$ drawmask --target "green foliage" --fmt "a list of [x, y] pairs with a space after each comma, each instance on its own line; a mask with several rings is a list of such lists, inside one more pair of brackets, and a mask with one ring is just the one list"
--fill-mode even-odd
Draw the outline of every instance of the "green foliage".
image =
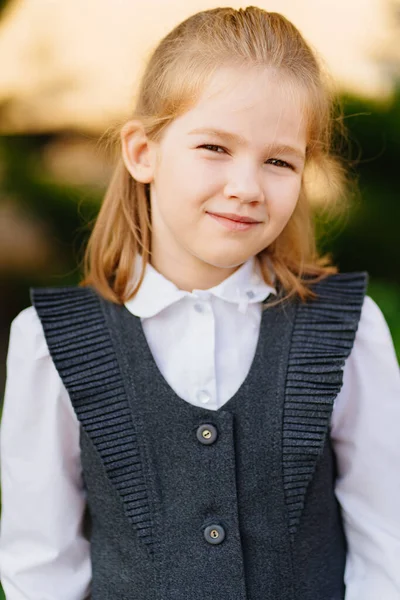
[[395, 90], [392, 102], [380, 103], [359, 99], [348, 95], [343, 97], [343, 102], [349, 134], [351, 157], [359, 179], [359, 194], [350, 210], [347, 221], [341, 232], [333, 239], [329, 241], [329, 248], [342, 270], [368, 270], [371, 276], [400, 286], [400, 245], [398, 241], [398, 230], [400, 219], [400, 204], [399, 200], [400, 188], [398, 158], [400, 154], [400, 84]]
[[328, 224], [326, 236], [322, 234], [326, 229], [326, 225], [317, 218], [317, 229], [320, 233], [322, 251], [331, 253], [341, 271], [367, 271], [370, 276], [368, 293], [379, 305], [388, 323], [395, 345], [398, 358], [400, 358], [400, 254], [399, 234], [400, 214], [400, 184], [398, 160], [400, 155], [400, 81], [395, 90], [392, 100], [381, 103], [346, 95], [341, 99], [345, 115], [345, 122], [348, 132], [348, 155], [350, 171], [356, 175], [358, 182], [358, 193], [350, 203], [348, 214], [330, 229]]

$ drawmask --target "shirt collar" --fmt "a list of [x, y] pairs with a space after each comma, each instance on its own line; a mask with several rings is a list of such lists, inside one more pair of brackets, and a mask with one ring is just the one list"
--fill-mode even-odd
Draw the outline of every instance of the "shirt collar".
[[[194, 290], [190, 292], [181, 290], [173, 283], [162, 275], [148, 263], [146, 266], [144, 279], [135, 297], [125, 303], [126, 308], [133, 314], [142, 318], [153, 317], [164, 309], [185, 297], [198, 298], [206, 298], [212, 295], [228, 302], [237, 304], [240, 312], [245, 313], [249, 304], [264, 301], [271, 293], [276, 295], [276, 289], [264, 282], [258, 261], [252, 256], [235, 272], [219, 284], [207, 290]], [[135, 263], [135, 281], [138, 280], [141, 270], [141, 256], [137, 255]]]

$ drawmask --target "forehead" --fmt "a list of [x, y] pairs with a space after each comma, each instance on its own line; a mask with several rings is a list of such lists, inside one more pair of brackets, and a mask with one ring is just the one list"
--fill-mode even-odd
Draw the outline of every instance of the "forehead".
[[280, 73], [268, 68], [261, 68], [244, 69], [243, 68], [219, 68], [212, 76], [194, 106], [176, 119], [172, 124], [176, 132], [187, 135], [194, 128], [224, 129], [236, 134], [256, 140], [260, 138], [282, 136], [287, 140], [303, 140], [306, 134], [305, 97], [299, 86], [285, 80]]

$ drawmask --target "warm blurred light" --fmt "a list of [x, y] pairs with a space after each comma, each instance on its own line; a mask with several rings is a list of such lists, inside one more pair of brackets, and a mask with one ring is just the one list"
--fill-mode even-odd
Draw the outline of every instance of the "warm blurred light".
[[49, 177], [54, 178], [59, 184], [74, 185], [88, 185], [95, 188], [103, 189], [106, 185], [110, 178], [112, 169], [112, 164], [106, 157], [106, 153], [93, 141], [70, 135], [71, 136], [60, 136], [56, 138], [51, 142], [47, 144], [41, 154], [41, 165]]
[[[115, 122], [128, 117], [134, 91], [149, 52], [167, 32], [179, 22], [195, 12], [220, 5], [245, 6], [241, 1], [219, 2], [208, 0], [148, 0], [144, 2], [128, 0], [13, 0], [5, 11], [0, 26], [0, 129], [5, 132], [53, 131], [63, 129], [79, 129], [97, 133]], [[340, 84], [349, 90], [381, 97], [390, 95], [392, 75], [400, 61], [399, 37], [395, 32], [395, 19], [391, 20], [389, 9], [394, 0], [267, 0], [256, 3], [267, 10], [281, 12], [294, 22], [319, 53]]]
[[50, 264], [52, 256], [52, 247], [49, 241], [49, 233], [45, 225], [26, 213], [12, 200], [2, 197], [0, 203], [0, 273], [24, 274], [37, 272]]

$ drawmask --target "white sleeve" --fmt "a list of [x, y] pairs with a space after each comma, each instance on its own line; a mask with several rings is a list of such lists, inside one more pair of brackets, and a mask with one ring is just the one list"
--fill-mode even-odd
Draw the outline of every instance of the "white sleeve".
[[342, 508], [344, 527], [348, 543], [348, 550], [345, 573], [346, 600], [400, 600], [400, 372], [389, 330], [381, 311], [370, 297], [366, 297], [353, 349], [345, 364], [343, 387], [335, 402], [331, 425], [331, 436], [338, 463], [338, 476], [336, 484], [336, 495]]
[[2, 584], [7, 600], [82, 600], [90, 592], [91, 570], [89, 542], [82, 533], [83, 516], [86, 505], [86, 496], [83, 486], [80, 458], [79, 435], [79, 424], [66, 391], [50, 357], [40, 321], [34, 308], [30, 307], [21, 312], [12, 323], [7, 361], [7, 376], [1, 428], [1, 469], [2, 513], [0, 537], [0, 570]]

